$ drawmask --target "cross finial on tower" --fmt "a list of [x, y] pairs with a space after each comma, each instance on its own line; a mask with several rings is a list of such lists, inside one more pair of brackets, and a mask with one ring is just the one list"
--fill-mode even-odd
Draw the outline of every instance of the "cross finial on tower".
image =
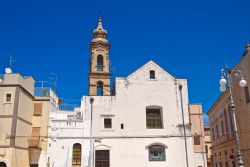
[[103, 16], [103, 11], [100, 9], [98, 12], [99, 19], [100, 18], [104, 17]]

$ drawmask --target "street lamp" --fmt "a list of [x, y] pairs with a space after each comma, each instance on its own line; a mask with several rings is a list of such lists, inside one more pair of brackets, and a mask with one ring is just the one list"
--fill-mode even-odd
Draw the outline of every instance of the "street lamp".
[[92, 117], [93, 113], [92, 115], [93, 110], [93, 106], [94, 98], [91, 97], [90, 100], [91, 109], [91, 113], [89, 114], [91, 114], [90, 123], [90, 154], [89, 163], [89, 167], [92, 167], [93, 165], [93, 150], [92, 145], [93, 147], [92, 142], [92, 124], [93, 120], [92, 119], [93, 115]]
[[230, 70], [227, 65], [227, 67], [221, 70], [221, 78], [219, 82], [220, 84], [220, 90], [221, 92], [225, 92], [228, 87], [229, 89], [230, 96], [231, 102], [230, 107], [232, 111], [233, 117], [234, 128], [236, 139], [237, 148], [238, 164], [239, 167], [244, 167], [244, 162], [243, 164], [242, 156], [240, 148], [240, 141], [238, 132], [237, 127], [236, 118], [235, 111], [236, 113], [235, 106], [232, 94], [232, 81], [234, 81], [236, 79], [241, 78], [239, 82], [239, 86], [241, 87], [245, 87], [247, 85], [247, 81], [244, 79], [242, 71], [238, 70]]

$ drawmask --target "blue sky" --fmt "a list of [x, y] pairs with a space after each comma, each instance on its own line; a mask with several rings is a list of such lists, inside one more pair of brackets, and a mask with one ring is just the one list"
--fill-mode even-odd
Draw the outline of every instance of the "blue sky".
[[187, 0], [156, 0], [152, 1], [144, 0], [128, 0], [124, 1], [110, 0], [36, 0], [9, 0], [0, 2], [0, 73], [4, 73], [4, 69], [8, 63], [9, 54], [13, 54], [15, 61], [12, 68], [14, 72], [18, 72], [24, 75], [31, 75], [37, 80], [48, 80], [51, 73], [56, 73], [58, 77], [58, 84], [57, 93], [68, 103], [78, 103], [83, 94], [88, 94], [89, 44], [92, 38], [92, 31], [97, 25], [97, 19], [101, 10], [104, 26], [108, 31], [108, 38], [111, 43], [111, 50], [110, 54], [113, 76], [126, 76], [150, 60], [154, 61], [174, 76], [188, 79], [190, 103], [202, 103], [204, 113], [208, 110], [220, 94], [218, 82], [221, 68], [227, 63], [231, 66], [235, 65], [242, 56], [245, 49], [245, 45], [250, 39], [250, 1], [219, 0]]

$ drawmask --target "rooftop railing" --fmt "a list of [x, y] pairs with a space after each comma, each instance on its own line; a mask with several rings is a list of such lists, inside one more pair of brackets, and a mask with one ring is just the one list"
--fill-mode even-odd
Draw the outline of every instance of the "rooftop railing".
[[0, 79], [4, 80], [2, 79], [4, 79], [4, 74], [0, 74]]
[[50, 97], [50, 92], [51, 88], [47, 87], [42, 88], [40, 87], [36, 87], [34, 93], [35, 96], [44, 97]]
[[75, 104], [62, 103], [61, 105], [60, 103], [59, 110], [70, 111], [74, 111], [75, 108], [79, 107], [79, 105]]

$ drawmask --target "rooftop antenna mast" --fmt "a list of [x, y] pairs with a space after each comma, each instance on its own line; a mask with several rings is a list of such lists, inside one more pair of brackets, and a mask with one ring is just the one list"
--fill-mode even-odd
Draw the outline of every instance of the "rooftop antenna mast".
[[9, 66], [6, 68], [5, 69], [6, 74], [8, 74], [12, 73], [12, 68], [11, 70], [12, 62], [16, 61], [13, 59], [12, 53], [9, 58]]
[[49, 81], [38, 81], [40, 84], [41, 82], [42, 90], [44, 89], [44, 83], [47, 83]]
[[13, 62], [17, 60], [14, 60], [12, 54], [11, 54], [9, 58], [9, 69], [12, 65], [12, 61]]
[[54, 84], [53, 82], [54, 86], [54, 93], [56, 93], [57, 83], [57, 74], [53, 73], [49, 73], [54, 76], [51, 78], [50, 79], [54, 80]]

